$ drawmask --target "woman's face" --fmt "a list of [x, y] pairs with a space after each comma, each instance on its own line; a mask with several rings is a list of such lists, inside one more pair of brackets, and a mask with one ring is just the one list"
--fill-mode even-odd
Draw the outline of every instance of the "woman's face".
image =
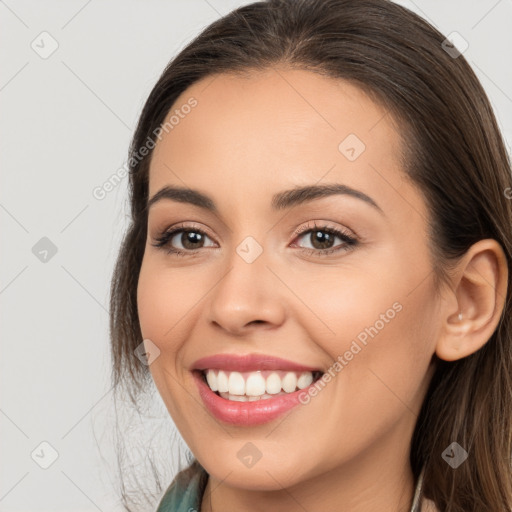
[[[255, 489], [285, 488], [332, 470], [370, 466], [406, 465], [411, 434], [433, 369], [431, 362], [439, 329], [439, 298], [435, 293], [426, 231], [428, 212], [419, 191], [402, 175], [399, 137], [388, 114], [353, 85], [306, 71], [281, 69], [242, 78], [223, 74], [196, 82], [179, 97], [166, 119], [175, 114], [172, 130], [163, 133], [153, 152], [149, 178], [149, 199], [165, 187], [190, 189], [210, 198], [200, 206], [188, 197], [162, 197], [149, 208], [147, 241], [138, 284], [138, 308], [142, 335], [161, 351], [149, 367], [158, 390], [189, 448], [211, 475], [237, 486]], [[216, 376], [223, 367], [232, 400], [207, 391], [198, 368], [211, 368]], [[295, 406], [289, 394], [275, 396], [269, 379], [290, 391], [304, 372], [300, 386], [309, 385], [307, 369], [323, 371], [331, 376], [294, 393]], [[251, 367], [223, 359], [200, 364], [202, 358], [218, 355], [250, 355], [266, 356]], [[329, 187], [330, 193], [283, 194], [301, 187]], [[261, 382], [267, 398], [240, 401], [240, 391], [261, 395]], [[176, 228], [182, 230], [168, 238], [166, 246], [156, 248], [157, 239]], [[339, 191], [341, 185], [357, 191], [358, 196]], [[193, 98], [198, 102], [193, 108], [180, 108]], [[287, 361], [268, 365], [272, 357]], [[252, 372], [236, 375], [236, 369]]]

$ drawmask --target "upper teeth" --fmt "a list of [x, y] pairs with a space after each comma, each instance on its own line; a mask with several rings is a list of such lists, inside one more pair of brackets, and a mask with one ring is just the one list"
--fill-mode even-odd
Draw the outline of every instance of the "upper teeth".
[[313, 381], [313, 376], [312, 372], [298, 372], [277, 370], [273, 371], [262, 371], [246, 372], [226, 371], [209, 369], [206, 373], [207, 383], [212, 391], [222, 393], [228, 393], [232, 395], [261, 396], [265, 394], [276, 394], [282, 391], [289, 393], [294, 392], [297, 388], [302, 389], [310, 385]]

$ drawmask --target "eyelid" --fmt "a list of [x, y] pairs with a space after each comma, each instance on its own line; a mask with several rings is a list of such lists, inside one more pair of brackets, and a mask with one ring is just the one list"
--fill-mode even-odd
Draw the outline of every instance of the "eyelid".
[[[293, 235], [299, 236], [309, 231], [320, 230], [331, 230], [340, 232], [347, 237], [359, 239], [359, 236], [352, 230], [343, 226], [335, 225], [329, 221], [319, 220], [320, 221], [314, 220], [306, 225], [301, 227], [294, 231]], [[312, 223], [312, 225], [309, 224]]]
[[214, 236], [208, 228], [201, 224], [194, 221], [185, 221], [175, 224], [166, 225], [164, 228], [155, 228], [152, 238], [156, 239], [163, 236], [168, 233], [181, 230], [186, 231], [193, 231], [195, 230], [203, 233], [213, 240], [215, 241], [217, 238], [221, 239], [221, 237]]

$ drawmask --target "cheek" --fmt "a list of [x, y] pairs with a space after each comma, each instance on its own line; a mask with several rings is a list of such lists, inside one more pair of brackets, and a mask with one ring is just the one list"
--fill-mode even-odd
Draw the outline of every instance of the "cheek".
[[[367, 411], [370, 401], [378, 406], [384, 396], [384, 402], [400, 402], [393, 393], [405, 400], [413, 400], [421, 385], [434, 351], [436, 327], [434, 321], [436, 300], [429, 280], [425, 280], [418, 286], [417, 282], [422, 274], [397, 258], [395, 263], [379, 260], [386, 272], [379, 272], [370, 268], [344, 268], [342, 272], [335, 271], [328, 273], [324, 269], [308, 277], [307, 282], [301, 279], [294, 290], [308, 308], [307, 314], [296, 312], [304, 328], [314, 336], [314, 340], [333, 360], [332, 372], [339, 392], [365, 397]], [[342, 401], [359, 407], [355, 401], [348, 396]]]
[[[404, 267], [403, 280], [377, 282], [370, 273], [347, 272], [337, 284], [332, 279], [316, 281], [315, 290], [320, 290], [320, 283], [324, 283], [322, 296], [311, 292], [301, 297], [329, 328], [314, 340], [334, 360], [331, 368], [332, 380], [326, 384], [326, 390], [319, 393], [320, 402], [338, 422], [326, 422], [324, 427], [326, 438], [343, 437], [352, 448], [342, 448], [353, 455], [365, 445], [379, 439], [400, 421], [404, 425], [414, 422], [420, 409], [428, 377], [428, 367], [434, 350], [429, 340], [435, 336], [428, 320], [434, 316], [435, 301], [428, 284], [420, 286], [410, 293], [412, 288], [408, 286]], [[316, 316], [308, 314], [305, 321], [309, 332], [319, 332], [313, 326], [323, 325]], [[332, 447], [326, 447], [326, 458]], [[404, 427], [401, 434], [406, 435], [408, 430]]]
[[186, 332], [186, 319], [197, 300], [198, 291], [190, 286], [190, 279], [187, 279], [186, 271], [180, 272], [170, 268], [162, 268], [155, 259], [145, 257], [142, 264], [137, 289], [137, 306], [140, 324], [143, 337], [151, 339], [162, 351], [177, 351], [176, 345]]
[[161, 309], [162, 299], [165, 292], [165, 286], [162, 279], [158, 279], [153, 265], [144, 257], [140, 271], [137, 289], [137, 306], [140, 325], [142, 334], [144, 338], [148, 338], [158, 344], [164, 333], [166, 328]]
[[159, 356], [148, 366], [156, 387], [173, 419], [180, 418], [177, 396], [179, 390], [175, 385], [177, 374], [176, 370], [179, 365], [180, 349], [184, 335], [183, 322], [178, 321], [185, 315], [184, 308], [183, 289], [174, 271], [171, 277], [170, 270], [161, 268], [155, 258], [149, 258], [145, 256], [142, 263], [137, 289], [137, 306], [142, 336], [156, 345], [160, 351]]
[[334, 358], [349, 348], [350, 342], [356, 338], [363, 347], [373, 337], [390, 330], [390, 325], [401, 321], [400, 316], [403, 316], [404, 300], [401, 283], [388, 278], [387, 282], [367, 269], [356, 268], [355, 265], [341, 268], [321, 268], [294, 281], [294, 291], [308, 311], [306, 315], [297, 313], [297, 317], [308, 323], [307, 332], [316, 333], [315, 337]]

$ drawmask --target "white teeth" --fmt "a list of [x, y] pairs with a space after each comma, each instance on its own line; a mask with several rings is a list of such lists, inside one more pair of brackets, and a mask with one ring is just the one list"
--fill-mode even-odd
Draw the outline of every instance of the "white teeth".
[[236, 401], [247, 401], [248, 397], [247, 397], [243, 395], [231, 395], [230, 393], [229, 398], [229, 400]]
[[300, 376], [297, 381], [297, 386], [299, 389], [303, 389], [309, 386], [313, 381], [313, 377], [311, 372], [305, 372], [300, 375]]
[[297, 383], [297, 378], [294, 372], [288, 372], [285, 376], [282, 381], [282, 387], [284, 391], [289, 393], [295, 391]]
[[[217, 386], [219, 393], [222, 392], [228, 392], [229, 389], [228, 384], [228, 378], [225, 372], [223, 371], [219, 371], [216, 378], [217, 380]], [[213, 369], [208, 371], [213, 373]]]
[[247, 396], [256, 397], [265, 394], [266, 389], [265, 380], [260, 373], [252, 372], [248, 377], [245, 385], [246, 385], [245, 393]]
[[313, 381], [313, 372], [303, 372], [299, 373], [291, 371], [275, 370], [277, 371], [260, 371], [246, 372], [226, 371], [209, 369], [205, 372], [208, 385], [212, 391], [216, 392], [224, 398], [237, 401], [251, 401], [270, 398], [278, 394], [292, 393], [297, 389], [303, 389], [309, 386]]
[[206, 375], [207, 381], [209, 386], [212, 391], [218, 391], [217, 377], [216, 376], [214, 371], [210, 369], [207, 373]]
[[266, 392], [269, 394], [276, 394], [280, 392], [281, 390], [281, 379], [277, 373], [272, 373], [267, 377], [266, 382]]
[[245, 381], [241, 373], [237, 372], [231, 372], [228, 379], [229, 393], [232, 395], [245, 395]]

